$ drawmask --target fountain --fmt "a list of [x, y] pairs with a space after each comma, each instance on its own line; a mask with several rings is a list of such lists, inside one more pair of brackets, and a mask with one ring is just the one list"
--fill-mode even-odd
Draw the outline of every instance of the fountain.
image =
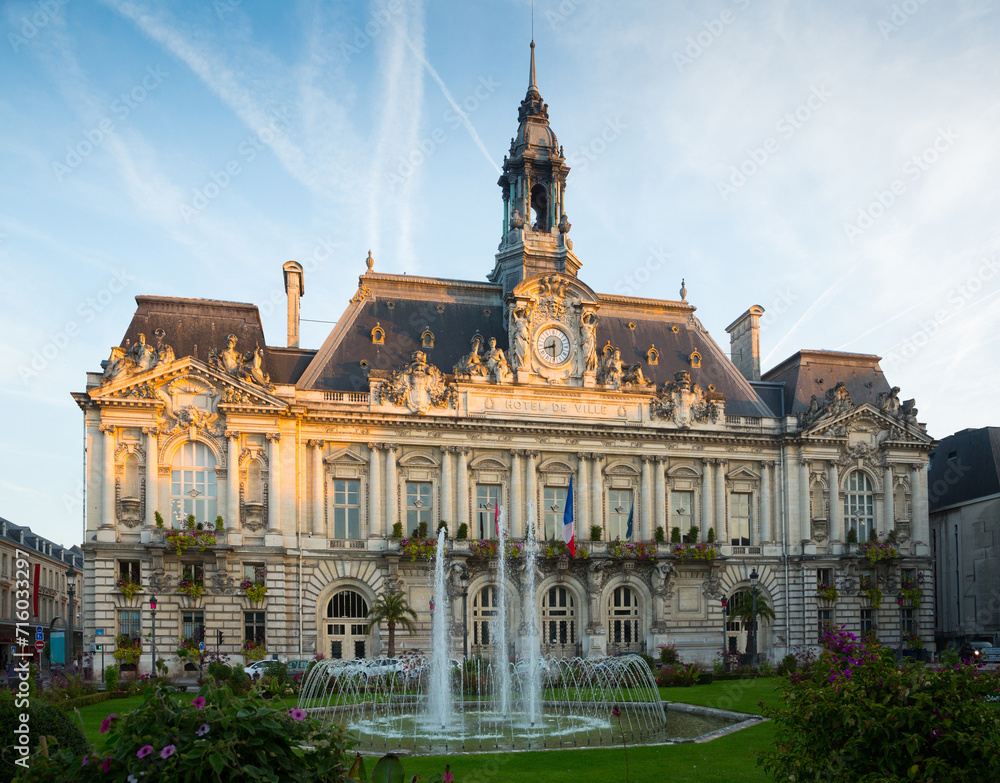
[[[326, 722], [342, 723], [359, 748], [374, 751], [403, 750], [415, 753], [594, 746], [620, 743], [624, 734], [631, 743], [649, 744], [697, 736], [729, 725], [728, 721], [674, 712], [666, 713], [647, 662], [635, 655], [598, 659], [541, 657], [535, 582], [539, 546], [535, 538], [535, 510], [529, 506], [524, 583], [526, 644], [525, 659], [510, 662], [507, 581], [508, 565], [506, 515], [501, 511], [498, 541], [498, 612], [493, 624], [493, 659], [466, 659], [461, 669], [450, 664], [450, 624], [444, 530], [439, 533], [434, 566], [434, 607], [432, 621], [432, 652], [428, 659], [415, 660], [404, 673], [382, 671], [354, 660], [322, 660], [313, 666], [303, 686], [298, 705]], [[612, 709], [617, 705], [620, 715], [612, 718]]]

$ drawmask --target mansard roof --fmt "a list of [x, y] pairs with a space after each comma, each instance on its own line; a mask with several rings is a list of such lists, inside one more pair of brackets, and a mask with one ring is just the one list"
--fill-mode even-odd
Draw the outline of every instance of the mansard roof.
[[68, 565], [72, 564], [75, 568], [83, 570], [83, 556], [82, 551], [78, 545], [67, 547], [56, 543], [32, 531], [30, 527], [18, 525], [0, 516], [0, 537], [8, 541], [31, 549], [37, 554], [57, 560]]
[[928, 494], [931, 511], [972, 501], [1000, 493], [1000, 427], [985, 427], [977, 429], [966, 429], [944, 438], [931, 454], [928, 470]]
[[877, 406], [880, 393], [888, 393], [891, 389], [878, 363], [882, 357], [873, 355], [819, 350], [808, 350], [802, 349], [762, 375], [762, 381], [784, 383], [784, 415], [792, 415], [808, 410], [813, 394], [822, 402], [827, 391], [834, 388], [838, 382], [843, 382], [847, 388], [852, 402], [856, 406], [867, 402]]

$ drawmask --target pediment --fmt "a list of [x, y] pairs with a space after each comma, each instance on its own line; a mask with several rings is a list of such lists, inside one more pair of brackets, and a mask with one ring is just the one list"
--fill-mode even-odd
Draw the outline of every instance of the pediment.
[[469, 468], [476, 470], [495, 470], [506, 471], [509, 466], [504, 462], [494, 457], [486, 456], [482, 456], [470, 462]]
[[100, 403], [164, 409], [172, 415], [179, 411], [191, 408], [204, 411], [217, 411], [279, 412], [287, 410], [287, 404], [260, 387], [210, 367], [193, 357], [184, 357], [168, 364], [161, 364], [147, 371], [117, 377], [88, 392], [91, 399]]
[[891, 415], [869, 403], [864, 403], [833, 417], [821, 420], [803, 430], [803, 438], [829, 438], [846, 439], [849, 449], [860, 448], [877, 449], [888, 443], [930, 444], [933, 440], [923, 430], [901, 417]]
[[751, 480], [756, 481], [760, 480], [760, 474], [756, 472], [744, 465], [738, 467], [726, 474], [726, 478], [730, 480]]
[[325, 457], [323, 461], [328, 464], [335, 463], [342, 464], [348, 464], [360, 466], [367, 466], [368, 461], [347, 447]]
[[566, 473], [570, 474], [574, 473], [574, 469], [568, 464], [557, 459], [551, 459], [540, 464], [538, 468], [539, 472], [548, 473]]
[[399, 465], [406, 467], [437, 467], [440, 463], [431, 454], [424, 452], [412, 452], [405, 455], [399, 459]]

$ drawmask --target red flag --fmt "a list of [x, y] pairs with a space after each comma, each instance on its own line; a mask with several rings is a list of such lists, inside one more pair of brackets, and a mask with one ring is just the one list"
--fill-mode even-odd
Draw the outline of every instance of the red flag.
[[40, 574], [40, 564], [36, 562], [34, 572], [33, 604], [33, 610], [34, 616], [39, 617], [39, 610], [38, 606], [39, 602]]
[[495, 504], [495, 521], [496, 535], [499, 540], [500, 534], [500, 526], [499, 517], [500, 505], [498, 499]]

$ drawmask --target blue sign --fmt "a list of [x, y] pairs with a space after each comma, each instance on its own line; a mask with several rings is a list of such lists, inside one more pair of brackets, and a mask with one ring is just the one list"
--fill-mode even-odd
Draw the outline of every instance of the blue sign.
[[204, 651], [205, 649], [205, 644], [204, 642], [200, 642], [199, 645], [199, 649], [200, 651]]
[[51, 632], [50, 645], [50, 653], [49, 657], [51, 662], [57, 664], [66, 664], [65, 653], [65, 635], [63, 630], [59, 629]]
[[44, 641], [44, 633], [42, 629], [39, 627], [36, 631], [35, 637], [36, 641]]
[[105, 633], [104, 629], [100, 628], [96, 629], [95, 628], [94, 634], [95, 632], [95, 636], [101, 636], [105, 635]]

